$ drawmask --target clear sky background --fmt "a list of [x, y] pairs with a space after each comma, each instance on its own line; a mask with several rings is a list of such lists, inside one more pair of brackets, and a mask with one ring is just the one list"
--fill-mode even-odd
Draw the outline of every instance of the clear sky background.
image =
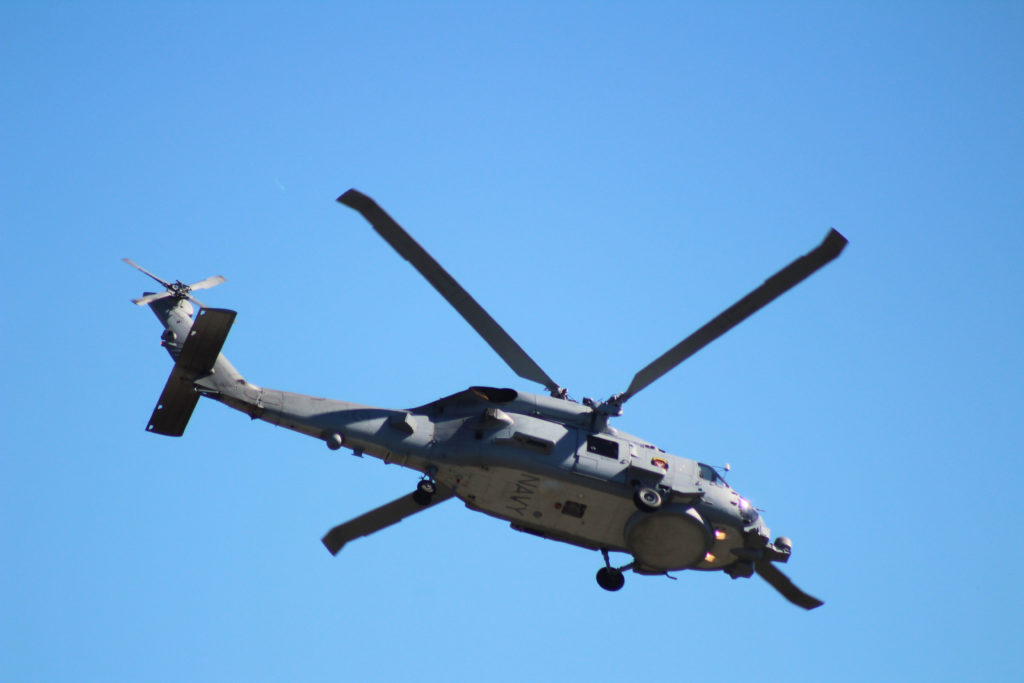
[[[10, 681], [768, 680], [1004, 680], [1020, 673], [1024, 371], [1024, 4], [1014, 2], [699, 3], [669, 2], [96, 3], [6, 2], [0, 5], [0, 261], [3, 289], [0, 495], [0, 679]], [[336, 197], [351, 186], [373, 196], [434, 254], [552, 376], [579, 398], [621, 392], [638, 369], [819, 241], [833, 225], [851, 240], [840, 259], [634, 398], [614, 424], [678, 454], [733, 467], [729, 482], [761, 507], [772, 530], [795, 540], [788, 574], [827, 605], [805, 614], [758, 580], [682, 571], [676, 580], [628, 575], [625, 590], [609, 595], [594, 584], [599, 554], [535, 538], [450, 502], [330, 557], [318, 540], [328, 528], [412, 489], [415, 473], [339, 451], [204, 401], [180, 440], [146, 434], [143, 429], [171, 367], [152, 314], [128, 303], [151, 283], [118, 260], [129, 256], [165, 278], [192, 281], [222, 273], [229, 282], [200, 298], [240, 312], [224, 353], [255, 384], [391, 407], [412, 407], [478, 383], [544, 392], [516, 377], [426, 283]]]

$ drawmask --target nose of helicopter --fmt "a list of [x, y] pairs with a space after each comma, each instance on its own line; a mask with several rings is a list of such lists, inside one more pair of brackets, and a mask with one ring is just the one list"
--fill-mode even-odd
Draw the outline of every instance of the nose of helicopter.
[[745, 526], [750, 526], [759, 520], [760, 515], [757, 509], [751, 504], [749, 500], [741, 496], [740, 495], [737, 505], [740, 518]]

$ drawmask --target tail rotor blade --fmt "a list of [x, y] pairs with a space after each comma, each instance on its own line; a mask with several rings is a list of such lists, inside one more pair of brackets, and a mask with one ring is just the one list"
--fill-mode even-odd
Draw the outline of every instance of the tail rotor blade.
[[207, 308], [207, 306], [202, 302], [195, 297], [188, 293], [187, 298], [190, 300], [201, 308]]
[[755, 571], [784, 597], [792, 603], [807, 610], [812, 610], [824, 604], [822, 601], [802, 591], [780, 570], [768, 560], [761, 560], [755, 563]]
[[194, 284], [189, 285], [189, 289], [194, 291], [195, 290], [208, 289], [223, 283], [227, 280], [223, 276], [219, 275], [217, 276], [212, 276]]
[[172, 296], [170, 292], [164, 292], [144, 295], [144, 296], [137, 299], [131, 299], [132, 302], [140, 306], [146, 305], [154, 301]]
[[129, 265], [137, 269], [161, 284], [166, 288], [170, 289], [172, 285], [138, 265], [133, 261], [127, 258], [123, 258], [122, 260]]
[[227, 281], [222, 275], [212, 276], [191, 285], [185, 285], [179, 281], [172, 284], [162, 279], [140, 266], [130, 259], [123, 257], [123, 261], [163, 285], [167, 291], [161, 293], [147, 294], [137, 299], [132, 299], [133, 303], [142, 306], [161, 299], [173, 296], [177, 299], [188, 298], [202, 308], [207, 308], [203, 303], [190, 294], [194, 290], [208, 289]]

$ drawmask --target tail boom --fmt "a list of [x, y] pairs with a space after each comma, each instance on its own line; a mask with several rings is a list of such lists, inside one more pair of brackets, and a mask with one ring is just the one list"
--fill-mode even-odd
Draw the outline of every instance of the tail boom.
[[[263, 388], [246, 381], [221, 352], [236, 315], [232, 310], [205, 308], [192, 320], [193, 307], [188, 301], [163, 298], [148, 304], [164, 325], [163, 344], [175, 362], [156, 407], [147, 425], [147, 431], [168, 436], [182, 436], [201, 395], [211, 398], [256, 419], [332, 443], [341, 440], [346, 446], [384, 459], [389, 453], [387, 446], [379, 444], [381, 431], [394, 432], [395, 442], [429, 440], [425, 430], [408, 440], [407, 411], [390, 411], [352, 403]], [[385, 429], [388, 424], [400, 424], [397, 428]]]

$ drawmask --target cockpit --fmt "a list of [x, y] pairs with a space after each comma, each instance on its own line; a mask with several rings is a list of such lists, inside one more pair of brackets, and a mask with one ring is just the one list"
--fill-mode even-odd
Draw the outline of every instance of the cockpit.
[[739, 516], [745, 525], [750, 525], [755, 523], [759, 517], [759, 513], [755, 507], [746, 499], [742, 497], [730, 487], [726, 481], [722, 478], [714, 467], [703, 463], [698, 463], [698, 469], [700, 478], [709, 483], [728, 489], [730, 493], [734, 498], [732, 504], [738, 508]]

